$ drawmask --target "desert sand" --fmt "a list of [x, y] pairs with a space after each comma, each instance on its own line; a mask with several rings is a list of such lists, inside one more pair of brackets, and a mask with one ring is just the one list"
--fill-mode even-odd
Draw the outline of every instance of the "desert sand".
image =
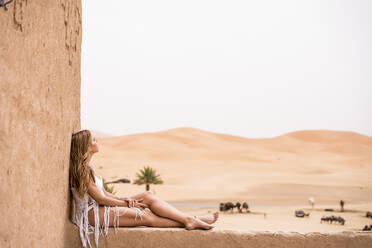
[[[100, 150], [94, 157], [92, 161], [98, 173], [108, 180], [127, 178], [133, 182], [138, 171], [145, 166], [150, 166], [156, 169], [165, 183], [161, 185], [151, 185], [150, 190], [176, 207], [191, 214], [203, 215], [218, 210], [220, 202], [248, 202], [251, 213], [225, 213], [221, 213], [219, 221], [215, 225], [217, 229], [265, 231], [329, 231], [360, 230], [363, 226], [372, 224], [372, 220], [364, 217], [366, 211], [372, 211], [372, 138], [355, 132], [320, 130], [308, 130], [292, 132], [273, 138], [252, 139], [225, 134], [215, 133], [190, 127], [185, 127], [150, 133], [141, 133], [116, 137], [97, 134]], [[130, 184], [114, 184], [117, 195], [130, 196], [143, 192], [146, 187]], [[346, 220], [345, 225], [320, 223], [320, 217], [330, 215], [343, 216]], [[303, 209], [311, 215], [307, 218], [296, 218], [293, 213], [297, 209]], [[345, 213], [338, 212], [340, 199], [345, 201]], [[315, 202], [314, 210], [308, 203], [308, 197], [314, 197]], [[333, 208], [337, 212], [323, 212], [324, 208]]]

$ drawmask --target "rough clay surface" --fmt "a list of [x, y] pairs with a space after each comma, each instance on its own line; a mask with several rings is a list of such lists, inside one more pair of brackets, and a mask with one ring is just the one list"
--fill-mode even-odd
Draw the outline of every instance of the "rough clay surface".
[[[81, 247], [78, 228], [70, 222], [70, 192], [68, 186], [68, 174], [70, 141], [71, 133], [80, 129], [80, 86], [81, 0], [15, 0], [8, 7], [8, 11], [0, 10], [0, 169], [0, 193], [2, 197], [0, 204], [0, 214], [2, 221], [0, 228], [0, 247]], [[100, 237], [100, 247], [173, 247], [284, 247], [338, 247], [372, 247], [372, 233], [310, 233], [306, 234], [294, 233], [256, 233], [214, 230], [210, 231], [188, 231], [171, 228], [164, 229], [138, 227], [140, 228], [120, 228], [117, 233], [111, 228], [107, 237]]]
[[0, 214], [2, 222], [0, 226], [0, 247], [65, 247], [66, 242], [73, 233], [70, 217], [70, 192], [68, 186], [69, 153], [71, 133], [80, 129], [80, 82], [81, 26], [81, 0], [15, 0], [7, 5], [8, 11], [0, 7], [0, 186]]
[[[116, 234], [113, 229], [109, 229], [108, 237], [100, 237], [99, 243], [99, 247], [104, 248], [109, 248], [113, 247], [122, 248], [130, 247], [143, 248], [157, 247], [168, 248], [187, 247], [194, 248], [206, 247], [221, 248], [232, 247], [237, 248], [241, 247], [258, 248], [315, 248], [368, 248], [372, 247], [372, 233], [352, 232], [307, 233], [285, 232], [248, 232], [224, 230], [213, 230], [207, 231], [199, 230], [187, 231], [181, 228], [157, 228], [138, 227], [134, 228], [119, 228]], [[67, 245], [70, 247], [81, 247], [77, 230], [75, 235]], [[91, 238], [92, 243], [94, 238]]]

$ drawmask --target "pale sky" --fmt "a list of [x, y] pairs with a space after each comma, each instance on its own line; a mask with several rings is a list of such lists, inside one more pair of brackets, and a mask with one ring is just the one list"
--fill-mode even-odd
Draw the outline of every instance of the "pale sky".
[[224, 0], [152, 1], [83, 0], [83, 17], [81, 113], [82, 127], [115, 135], [124, 135], [143, 132], [152, 132], [187, 126], [214, 132], [236, 135], [252, 138], [271, 137], [298, 130], [311, 129], [321, 129], [353, 131], [372, 136], [372, 0], [327, 1], [323, 0], [302, 1], [298, 0], [244, 1]]

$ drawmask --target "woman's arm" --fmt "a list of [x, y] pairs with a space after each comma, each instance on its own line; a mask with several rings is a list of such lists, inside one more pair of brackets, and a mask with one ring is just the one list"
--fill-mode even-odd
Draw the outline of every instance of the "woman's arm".
[[106, 196], [119, 200], [122, 200], [122, 197], [115, 196], [115, 195], [108, 192], [104, 189], [103, 190]]
[[115, 199], [125, 201], [129, 207], [134, 206], [139, 207], [146, 208], [150, 207], [142, 202], [139, 202], [143, 200], [136, 200], [131, 198], [125, 197], [118, 197], [108, 192], [104, 189], [103, 190], [106, 196]]
[[111, 206], [119, 206], [128, 207], [128, 205], [126, 201], [113, 198], [109, 196], [105, 195], [105, 196], [101, 194], [101, 193], [95, 184], [91, 181], [90, 182], [88, 186], [88, 192], [91, 197], [100, 205]]

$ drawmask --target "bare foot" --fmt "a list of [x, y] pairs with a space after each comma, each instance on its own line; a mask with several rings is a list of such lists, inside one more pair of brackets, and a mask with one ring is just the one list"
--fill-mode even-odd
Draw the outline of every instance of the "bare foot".
[[198, 216], [194, 216], [205, 222], [209, 224], [212, 224], [216, 222], [219, 216], [219, 212], [214, 212], [213, 215]]
[[198, 229], [204, 229], [208, 230], [214, 227], [214, 226], [211, 225], [197, 218], [193, 217], [187, 217], [187, 221], [185, 225], [185, 229], [189, 230]]

